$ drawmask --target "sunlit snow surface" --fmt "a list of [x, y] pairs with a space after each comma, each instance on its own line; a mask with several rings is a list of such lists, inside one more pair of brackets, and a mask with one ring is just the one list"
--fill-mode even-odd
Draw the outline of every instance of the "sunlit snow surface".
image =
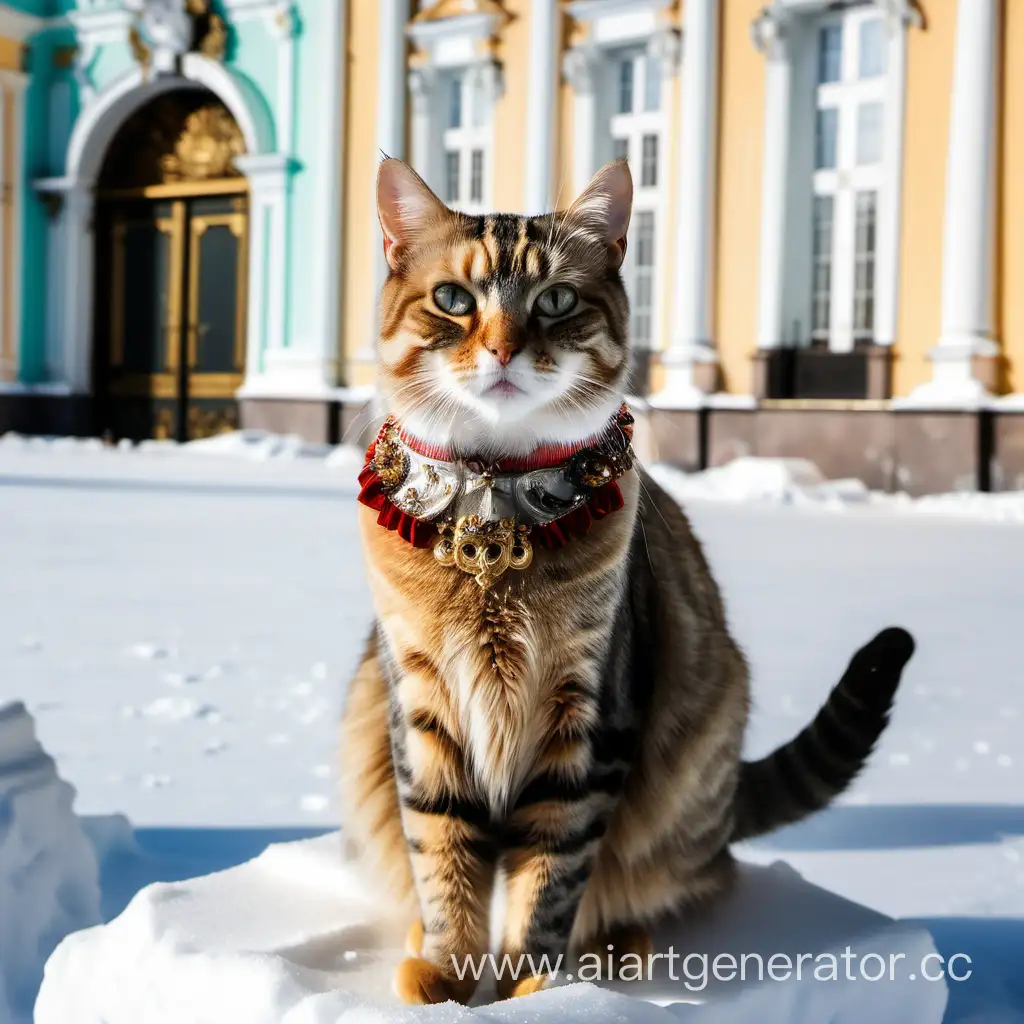
[[[77, 790], [80, 815], [126, 814], [139, 829], [137, 840], [153, 863], [110, 874], [104, 896], [108, 913], [118, 910], [137, 882], [229, 866], [257, 853], [268, 841], [336, 825], [334, 774], [336, 725], [344, 688], [369, 623], [370, 607], [355, 530], [356, 453], [311, 447], [252, 438], [245, 457], [175, 450], [115, 451], [79, 444], [0, 440], [0, 695], [23, 700], [36, 719], [39, 739]], [[1024, 661], [1020, 656], [1024, 600], [1024, 528], [1011, 521], [1021, 496], [999, 498], [1004, 511], [994, 516], [985, 498], [953, 497], [929, 502], [956, 508], [958, 516], [911, 514], [908, 501], [861, 500], [849, 484], [842, 499], [802, 500], [816, 486], [782, 481], [719, 501], [689, 499], [686, 504], [724, 590], [732, 627], [752, 662], [755, 704], [748, 752], [760, 754], [808, 721], [855, 647], [892, 622], [910, 628], [920, 645], [899, 693], [894, 719], [870, 765], [840, 807], [743, 852], [748, 859], [786, 859], [810, 881], [894, 917], [928, 918], [943, 951], [978, 950], [981, 980], [1020, 986], [1016, 971], [1024, 950]], [[669, 473], [676, 491], [709, 485]], [[761, 481], [777, 472], [752, 466]]]

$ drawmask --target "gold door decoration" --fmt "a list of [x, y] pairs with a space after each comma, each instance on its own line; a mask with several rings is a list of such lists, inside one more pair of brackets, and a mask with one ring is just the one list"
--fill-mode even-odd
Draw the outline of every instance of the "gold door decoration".
[[246, 183], [235, 165], [235, 160], [246, 152], [244, 137], [237, 123], [225, 105], [205, 90], [187, 89], [167, 94], [140, 109], [127, 120], [108, 151], [100, 177], [101, 197], [112, 198], [143, 195], [154, 198], [181, 195], [204, 195], [246, 190]]
[[[187, 339], [186, 346], [187, 368], [187, 391], [191, 399], [222, 399], [230, 402], [219, 404], [210, 401], [204, 408], [190, 403], [188, 418], [189, 437], [201, 437], [238, 427], [232, 398], [244, 380], [246, 305], [243, 299], [247, 285], [247, 214], [236, 209], [229, 213], [213, 213], [193, 216], [190, 220]], [[204, 370], [200, 368], [200, 354], [211, 325], [203, 320], [201, 273], [204, 265], [203, 242], [208, 233], [218, 229], [228, 231], [235, 241], [235, 301], [231, 355], [232, 369]]]
[[[179, 289], [173, 287], [173, 282], [181, 279], [184, 271], [183, 204], [176, 204], [170, 216], [148, 221], [139, 214], [125, 216], [114, 221], [112, 232], [111, 263], [110, 349], [109, 354], [112, 376], [110, 384], [111, 393], [120, 396], [149, 396], [155, 398], [175, 398], [178, 392], [177, 372], [179, 363], [177, 338], [181, 321], [181, 299]], [[127, 268], [127, 237], [130, 230], [149, 227], [168, 240], [168, 262], [162, 292], [153, 298], [157, 306], [163, 305], [163, 366], [151, 367], [149, 372], [125, 365], [126, 358]]]
[[186, 118], [184, 128], [175, 140], [172, 152], [161, 156], [160, 163], [164, 183], [189, 182], [202, 182], [237, 175], [234, 165], [235, 159], [245, 153], [245, 143], [238, 125], [224, 106], [219, 103], [210, 103], [194, 111]]

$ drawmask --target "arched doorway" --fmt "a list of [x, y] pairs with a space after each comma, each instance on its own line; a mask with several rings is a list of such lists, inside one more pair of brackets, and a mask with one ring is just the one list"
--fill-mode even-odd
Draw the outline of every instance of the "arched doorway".
[[185, 88], [163, 94], [130, 115], [110, 144], [97, 182], [93, 375], [101, 428], [116, 438], [195, 439], [238, 427], [235, 393], [244, 378], [246, 342], [248, 197], [246, 180], [235, 167], [235, 159], [246, 152], [242, 132], [226, 106], [207, 89]]

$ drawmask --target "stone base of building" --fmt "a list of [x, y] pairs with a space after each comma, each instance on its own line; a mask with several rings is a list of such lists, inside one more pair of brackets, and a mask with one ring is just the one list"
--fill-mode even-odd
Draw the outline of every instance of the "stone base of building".
[[365, 447], [373, 440], [380, 426], [380, 417], [375, 414], [370, 399], [331, 398], [320, 399], [244, 398], [239, 401], [240, 422], [243, 429], [259, 429], [284, 434], [297, 434], [307, 440], [316, 443], [338, 444], [343, 442]]
[[[664, 461], [689, 471], [721, 466], [740, 456], [807, 458], [815, 463], [828, 478], [857, 477], [873, 490], [904, 491], [914, 495], [962, 490], [1001, 491], [1024, 490], [1024, 411], [980, 410], [962, 412], [891, 408], [887, 402], [848, 403], [763, 401], [753, 408], [637, 409], [636, 449], [644, 462]], [[367, 396], [348, 396], [340, 388], [338, 395], [320, 399], [244, 398], [238, 403], [242, 428], [297, 434], [314, 443], [368, 445], [379, 430], [380, 418]], [[0, 434], [9, 431], [37, 435], [92, 436], [96, 435], [94, 401], [91, 396], [12, 391], [0, 394]]]
[[85, 437], [94, 436], [97, 432], [94, 416], [94, 398], [90, 395], [51, 394], [32, 391], [12, 391], [0, 392], [0, 434], [11, 432], [29, 435], [43, 435]]
[[667, 462], [689, 471], [721, 466], [740, 456], [809, 458], [828, 478], [857, 477], [873, 490], [904, 491], [914, 495], [962, 490], [1000, 491], [1024, 489], [1024, 413], [989, 410], [957, 412], [890, 408], [887, 403], [866, 403], [861, 407], [811, 403], [799, 404], [765, 402], [752, 409], [724, 409], [670, 410], [653, 408], [637, 413], [646, 449], [642, 458]]

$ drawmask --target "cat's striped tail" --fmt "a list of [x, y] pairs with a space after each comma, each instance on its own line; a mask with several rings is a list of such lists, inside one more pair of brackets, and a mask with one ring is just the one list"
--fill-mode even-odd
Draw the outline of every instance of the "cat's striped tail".
[[887, 723], [895, 693], [903, 670], [916, 648], [912, 636], [903, 628], [893, 627], [884, 630], [853, 655], [846, 671], [813, 721], [792, 740], [760, 760], [742, 763], [735, 805], [735, 825], [731, 841], [751, 838], [795, 822], [826, 806], [849, 785], [863, 766]]

